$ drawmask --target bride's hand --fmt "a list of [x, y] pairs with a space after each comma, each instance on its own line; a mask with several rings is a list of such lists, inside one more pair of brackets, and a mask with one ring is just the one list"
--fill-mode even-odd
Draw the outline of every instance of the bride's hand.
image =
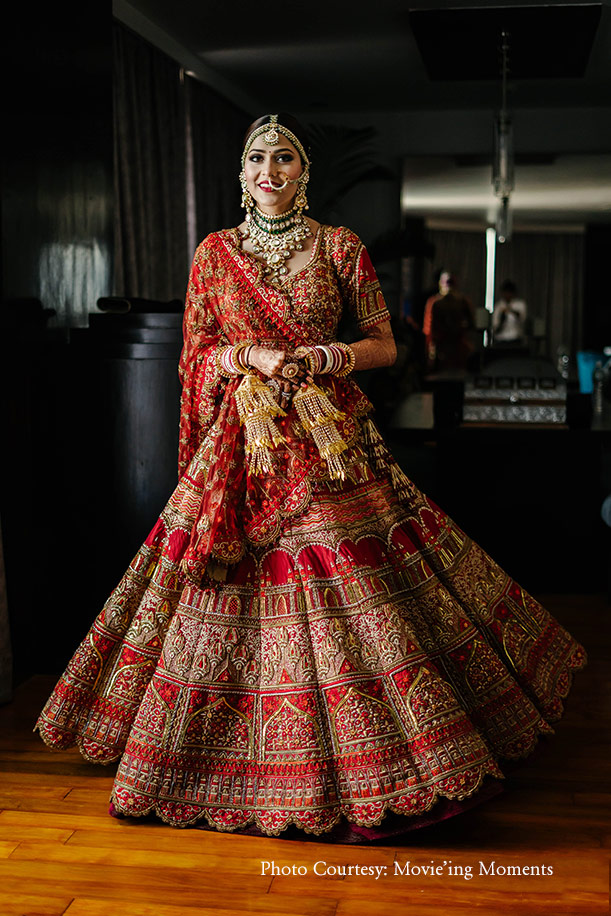
[[[248, 361], [251, 366], [270, 378], [274, 378], [278, 384], [278, 390], [281, 406], [286, 407], [292, 396], [304, 382], [312, 381], [303, 360], [296, 360], [294, 356], [288, 354], [283, 350], [277, 350], [263, 347], [253, 346], [249, 352]], [[283, 373], [283, 368], [288, 365], [294, 364], [298, 367], [296, 373], [288, 376]]]
[[264, 375], [271, 377], [277, 374], [284, 363], [285, 351], [256, 346], [253, 346], [250, 350], [248, 357], [248, 361], [251, 366], [259, 371]]

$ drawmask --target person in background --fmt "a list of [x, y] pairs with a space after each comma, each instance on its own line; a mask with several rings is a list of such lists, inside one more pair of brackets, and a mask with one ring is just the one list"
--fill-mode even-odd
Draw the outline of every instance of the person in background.
[[458, 290], [456, 276], [445, 270], [440, 273], [439, 282], [439, 293], [428, 300], [425, 308], [424, 325], [427, 347], [427, 360], [429, 368], [439, 371], [450, 369], [465, 369], [473, 348], [469, 335], [474, 326], [474, 312], [472, 302]]
[[426, 361], [429, 366], [434, 362], [434, 357], [431, 359], [431, 351], [432, 343], [431, 336], [432, 312], [434, 303], [447, 294], [449, 290], [449, 282], [451, 275], [448, 270], [442, 269], [435, 273], [438, 288], [437, 292], [433, 293], [426, 301], [424, 309], [422, 330], [425, 338]]
[[525, 325], [527, 314], [527, 306], [525, 301], [518, 297], [517, 285], [511, 280], [505, 280], [501, 287], [501, 296], [495, 305], [492, 318], [493, 342], [503, 345], [518, 345], [522, 343], [525, 333]]

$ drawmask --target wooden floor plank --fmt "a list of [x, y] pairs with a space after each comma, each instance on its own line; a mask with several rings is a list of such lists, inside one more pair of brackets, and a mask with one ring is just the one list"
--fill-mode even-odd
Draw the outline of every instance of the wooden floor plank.
[[[261, 861], [271, 861], [284, 865], [293, 863], [296, 856], [304, 855], [303, 844], [298, 842], [288, 843], [279, 839], [264, 839], [257, 837], [227, 837], [231, 841], [219, 847], [213, 834], [199, 831], [182, 831], [178, 848], [174, 829], [160, 835], [150, 834], [143, 836], [133, 831], [127, 836], [122, 834], [120, 846], [127, 856], [133, 851], [140, 851], [152, 863], [158, 858], [162, 862], [192, 854], [199, 856], [203, 863], [212, 866], [225, 864], [229, 868], [233, 868], [232, 862], [251, 873], [253, 868]], [[345, 846], [310, 843], [305, 858], [314, 860], [323, 854], [329, 863], [340, 864], [349, 861], [366, 865], [374, 863], [393, 864], [393, 850], [376, 847], [356, 847], [348, 850]], [[93, 831], [75, 830], [66, 844], [67, 848], [76, 847], [91, 848], [99, 850], [106, 848], [117, 849], [116, 836], [106, 831]]]
[[215, 906], [223, 909], [228, 901], [236, 909], [276, 916], [292, 910], [304, 916], [333, 916], [337, 904], [333, 898], [311, 894], [301, 894], [297, 888], [282, 896], [267, 894], [270, 882], [265, 878], [263, 884], [250, 878], [244, 879], [229, 874], [208, 876], [181, 869], [158, 870], [114, 867], [95, 869], [85, 865], [64, 865], [60, 870], [55, 863], [43, 863], [35, 861], [12, 861], [0, 860], [0, 884], [6, 893], [21, 892], [28, 883], [36, 882], [36, 887], [51, 886], [55, 895], [67, 894], [75, 898], [82, 897], [103, 898], [107, 900], [110, 914], [116, 909], [119, 914], [126, 902], [157, 904], [173, 900], [180, 901], [181, 906], [194, 908]]
[[112, 788], [113, 780], [104, 780], [101, 786], [99, 780], [93, 785], [84, 786], [82, 785], [72, 787], [71, 796], [71, 801], [78, 802], [85, 802], [90, 805], [107, 805]]
[[11, 782], [10, 784], [4, 783], [0, 790], [0, 800], [4, 799], [8, 800], [12, 799], [21, 800], [25, 797], [34, 800], [50, 799], [55, 800], [62, 800], [73, 791], [73, 786], [64, 784], [55, 786], [43, 785], [27, 785]]
[[[242, 916], [246, 912], [268, 912], [264, 909], [255, 911], [245, 909], [241, 907], [231, 907], [231, 897], [224, 905], [220, 903], [211, 907], [203, 906], [193, 907], [160, 903], [148, 903], [129, 901], [121, 905], [120, 916]], [[66, 911], [65, 916], [110, 916], [108, 900], [103, 898], [77, 897], [70, 905]], [[306, 909], [301, 908], [298, 898], [293, 898], [287, 904], [287, 909], [274, 911], [274, 916], [311, 916], [312, 911], [306, 904]], [[321, 916], [329, 915], [329, 910], [321, 909]]]
[[5, 916], [63, 916], [72, 902], [72, 898], [67, 896], [57, 896], [48, 891], [44, 891], [39, 895], [24, 893], [13, 893], [9, 894], [0, 890], [0, 915]]
[[73, 830], [50, 827], [45, 827], [37, 825], [31, 826], [3, 825], [0, 819], [0, 840], [19, 842], [26, 841], [38, 843], [50, 843], [61, 844], [66, 842], [73, 834]]
[[[97, 785], [102, 784], [110, 790], [113, 780], [112, 776], [100, 776], [100, 768], [91, 764], [91, 772], [86, 775], [78, 775], [74, 773], [54, 773], [44, 772], [44, 786], [63, 786], [67, 785], [71, 788], [79, 787], [91, 789], [93, 783]], [[0, 787], [9, 786], [20, 786], [25, 789], [29, 786], [41, 785], [43, 780], [40, 772], [24, 772], [17, 769], [11, 770], [5, 769], [0, 771]], [[3, 755], [0, 751], [0, 760]]]
[[132, 824], [142, 831], [156, 831], [167, 829], [164, 824], [142, 823], [130, 822], [129, 825], [116, 819], [109, 817], [107, 812], [78, 814], [63, 811], [53, 812], [37, 812], [20, 809], [5, 809], [0, 812], [0, 826], [35, 826], [39, 823], [42, 827], [62, 829], [79, 828], [86, 829], [115, 830], [130, 829]]
[[[88, 861], [62, 861], [59, 869], [57, 860], [46, 860], [36, 856], [35, 850], [32, 855], [0, 859], [0, 876], [3, 881], [10, 876], [20, 876], [27, 879], [34, 876], [41, 882], [48, 881], [50, 886], [54, 886], [58, 874], [65, 875], [76, 881], [80, 890], [84, 887], [96, 890], [110, 886], [130, 890], [134, 883], [159, 892], [173, 883], [180, 888], [182, 894], [224, 889], [231, 889], [236, 883], [236, 876], [228, 872], [224, 874], [212, 873], [175, 866], [158, 867], [135, 864], [116, 865], [100, 860], [97, 864], [102, 867], [94, 868]], [[237, 878], [248, 885], [254, 891], [265, 894], [270, 887], [271, 879], [261, 875], [254, 867], [247, 876], [239, 874]], [[60, 851], [66, 847], [57, 847]]]
[[8, 858], [15, 850], [19, 844], [18, 842], [11, 839], [7, 840], [0, 840], [0, 858]]
[[[136, 868], [141, 867], [165, 869], [170, 868], [199, 870], [203, 873], [209, 874], [225, 870], [234, 875], [261, 877], [264, 870], [262, 862], [268, 860], [240, 855], [235, 847], [232, 856], [214, 849], [204, 836], [200, 836], [200, 848], [197, 852], [173, 841], [173, 848], [154, 849], [137, 847], [135, 843], [128, 847], [122, 842], [119, 849], [116, 845], [81, 845], [71, 842], [62, 845], [24, 842], [13, 844], [10, 854], [12, 859], [74, 864], [130, 867]], [[388, 850], [356, 850], [347, 852], [341, 846], [318, 852], [331, 864], [341, 865], [348, 861], [365, 866], [373, 863], [392, 865], [392, 852]], [[295, 860], [295, 852], [278, 849], [273, 858], [276, 867], [290, 866]], [[314, 858], [311, 853], [304, 861]], [[257, 854], [261, 856], [261, 846]]]
[[413, 895], [402, 903], [399, 910], [396, 902], [383, 899], [369, 900], [360, 899], [356, 900], [344, 899], [339, 901], [335, 916], [400, 916], [443, 916], [446, 912], [459, 916], [548, 916], [601, 916], [608, 913], [608, 903], [605, 895], [586, 894], [574, 905], [568, 902], [560, 895], [539, 895], [539, 899], [534, 899], [532, 895], [512, 895], [511, 906], [503, 899], [494, 899], [488, 896], [469, 896], [463, 900], [458, 900], [455, 893], [447, 897], [437, 896], [432, 902], [425, 891], [420, 891], [416, 900]]
[[599, 811], [603, 811], [611, 812], [611, 793], [599, 792], [595, 793], [573, 792], [575, 804], [585, 808], [591, 807]]
[[64, 798], [33, 797], [27, 793], [20, 797], [13, 795], [7, 796], [0, 793], [0, 810], [16, 810], [45, 813], [62, 812], [78, 814], [79, 813], [97, 813], [101, 815], [108, 812], [108, 797], [105, 801], [101, 798], [94, 803], [72, 799], [70, 794]]

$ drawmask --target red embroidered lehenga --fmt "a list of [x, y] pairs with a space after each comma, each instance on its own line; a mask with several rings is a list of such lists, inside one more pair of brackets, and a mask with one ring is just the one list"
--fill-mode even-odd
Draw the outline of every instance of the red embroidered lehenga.
[[337, 424], [347, 445], [345, 481], [333, 479], [292, 409], [277, 424], [286, 441], [275, 449], [273, 474], [250, 474], [234, 395], [240, 380], [221, 377], [216, 357], [219, 347], [248, 340], [285, 348], [333, 340], [343, 307], [350, 308], [364, 331], [389, 317], [364, 246], [349, 230], [320, 227], [309, 263], [280, 289], [265, 284], [260, 263], [241, 250], [236, 229], [212, 234], [197, 249], [189, 284], [180, 370], [183, 378], [179, 483], [158, 521], [63, 674], [36, 725], [46, 743], [61, 749], [76, 744], [85, 758], [99, 763], [120, 760], [112, 795], [115, 811], [127, 815], [154, 813], [172, 825], [183, 826], [203, 820], [221, 830], [243, 830], [254, 823], [263, 833], [278, 834], [292, 823], [315, 835], [328, 832], [343, 819], [362, 827], [380, 824], [388, 812], [405, 815], [406, 825], [477, 793], [486, 777], [502, 777], [498, 759], [524, 757], [561, 714], [573, 671], [585, 664], [585, 653], [567, 632], [401, 473], [371, 424], [369, 403], [352, 379], [320, 376], [317, 380], [344, 416]]

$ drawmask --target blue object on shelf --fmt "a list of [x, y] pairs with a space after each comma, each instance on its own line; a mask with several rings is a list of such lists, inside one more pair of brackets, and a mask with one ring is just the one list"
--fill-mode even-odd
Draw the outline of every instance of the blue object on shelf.
[[585, 394], [592, 394], [593, 390], [593, 373], [596, 363], [600, 361], [604, 363], [605, 360], [602, 352], [592, 351], [577, 351], [577, 363], [580, 393]]

